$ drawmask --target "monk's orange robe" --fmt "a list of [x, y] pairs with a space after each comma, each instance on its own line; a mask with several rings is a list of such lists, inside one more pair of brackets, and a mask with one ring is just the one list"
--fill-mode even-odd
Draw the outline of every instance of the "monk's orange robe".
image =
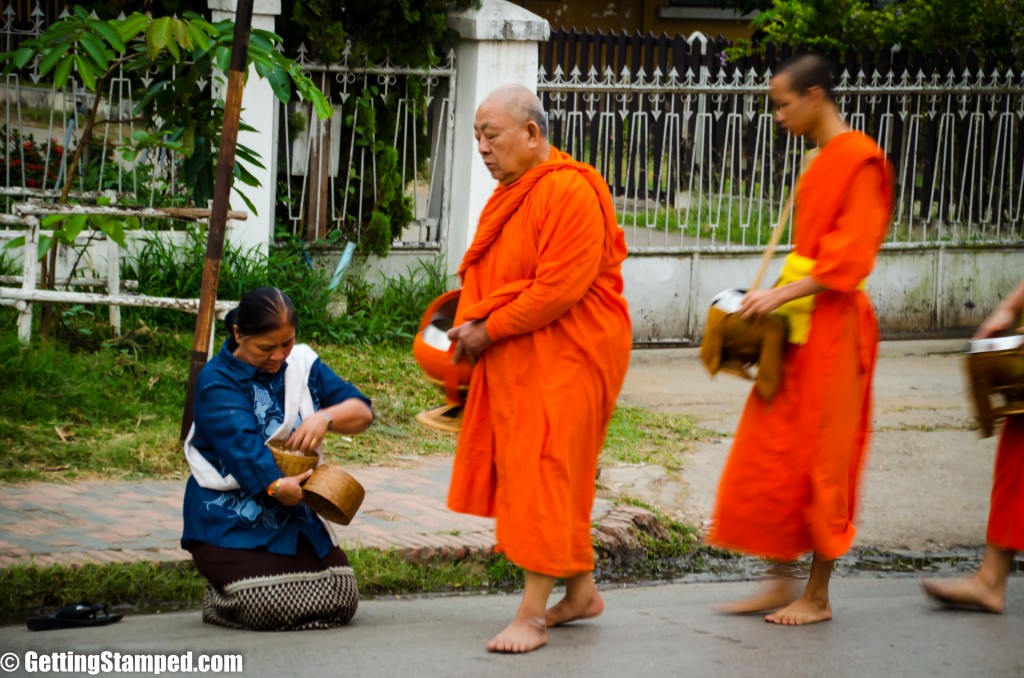
[[987, 533], [987, 542], [1004, 550], [1024, 551], [1024, 416], [1007, 417], [1000, 439], [997, 454]]
[[597, 460], [629, 361], [631, 328], [620, 269], [627, 251], [606, 183], [594, 169], [553, 148], [548, 160], [507, 186], [498, 186], [481, 215], [475, 238], [460, 267], [463, 285], [455, 324], [486, 317], [486, 329], [493, 343], [483, 354], [472, 372], [447, 505], [455, 511], [496, 518], [496, 549], [527, 570], [560, 578], [594, 569], [590, 529]]
[[816, 295], [806, 344], [787, 344], [780, 390], [769, 404], [753, 390], [748, 399], [720, 483], [709, 539], [712, 544], [776, 560], [791, 560], [810, 550], [829, 560], [847, 551], [856, 533], [853, 522], [859, 478], [868, 445], [872, 378], [877, 354], [878, 326], [867, 295], [857, 287], [870, 273], [886, 233], [892, 206], [891, 169], [876, 143], [859, 132], [847, 132], [832, 139], [821, 151], [803, 177], [796, 192], [795, 252], [816, 261], [810, 276], [828, 289]]

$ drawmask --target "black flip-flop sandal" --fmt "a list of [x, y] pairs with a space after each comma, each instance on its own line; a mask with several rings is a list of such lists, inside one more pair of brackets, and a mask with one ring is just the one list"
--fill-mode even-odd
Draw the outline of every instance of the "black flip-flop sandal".
[[108, 614], [106, 605], [82, 602], [68, 605], [48, 615], [30, 618], [25, 621], [29, 630], [35, 631], [102, 626], [122, 620], [123, 614]]

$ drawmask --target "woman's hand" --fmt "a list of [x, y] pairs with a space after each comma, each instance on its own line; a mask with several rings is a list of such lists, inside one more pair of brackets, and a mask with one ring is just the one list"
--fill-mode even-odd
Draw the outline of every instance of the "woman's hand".
[[304, 418], [300, 425], [289, 437], [284, 443], [284, 447], [289, 450], [296, 450], [306, 453], [315, 451], [323, 441], [330, 427], [330, 418], [315, 411], [311, 416]]
[[295, 476], [285, 477], [271, 484], [267, 489], [267, 493], [273, 498], [283, 505], [288, 506], [297, 506], [303, 499], [303, 493], [301, 485], [306, 480], [313, 474], [313, 468]]

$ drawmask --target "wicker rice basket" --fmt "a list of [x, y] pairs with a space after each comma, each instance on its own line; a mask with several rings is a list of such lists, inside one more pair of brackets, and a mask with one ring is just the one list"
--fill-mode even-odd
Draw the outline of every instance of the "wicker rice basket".
[[317, 514], [330, 521], [344, 525], [348, 525], [356, 514], [365, 496], [365, 490], [357, 480], [337, 465], [325, 464], [317, 468], [303, 486], [304, 500]]
[[310, 453], [304, 453], [297, 451], [288, 451], [279, 446], [274, 444], [277, 441], [271, 441], [268, 445], [271, 449], [275, 461], [281, 470], [284, 476], [288, 477], [298, 475], [308, 470], [316, 468], [319, 461], [319, 457], [315, 451]]

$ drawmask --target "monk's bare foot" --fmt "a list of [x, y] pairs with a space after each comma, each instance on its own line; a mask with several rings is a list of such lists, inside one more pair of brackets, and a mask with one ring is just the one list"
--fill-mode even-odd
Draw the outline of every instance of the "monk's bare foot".
[[1005, 604], [1005, 597], [1002, 591], [990, 587], [976, 577], [945, 580], [938, 580], [928, 579], [922, 580], [922, 587], [926, 595], [948, 607], [989, 612], [1000, 614], [1004, 612]]
[[546, 645], [548, 637], [544, 618], [532, 618], [524, 619], [516, 618], [502, 631], [487, 643], [487, 650], [491, 652], [514, 653], [527, 653]]
[[748, 614], [759, 613], [777, 609], [788, 605], [799, 597], [799, 587], [796, 581], [785, 579], [774, 579], [768, 581], [752, 596], [735, 602], [716, 605], [714, 609], [719, 612], [726, 614]]
[[782, 625], [805, 625], [832, 620], [832, 613], [830, 605], [827, 599], [822, 600], [804, 597], [800, 597], [792, 603], [772, 614], [765, 616], [766, 622]]
[[569, 623], [574, 621], [598, 617], [604, 611], [604, 602], [595, 587], [589, 594], [578, 600], [571, 600], [568, 595], [556, 604], [545, 611], [546, 627], [553, 627]]

